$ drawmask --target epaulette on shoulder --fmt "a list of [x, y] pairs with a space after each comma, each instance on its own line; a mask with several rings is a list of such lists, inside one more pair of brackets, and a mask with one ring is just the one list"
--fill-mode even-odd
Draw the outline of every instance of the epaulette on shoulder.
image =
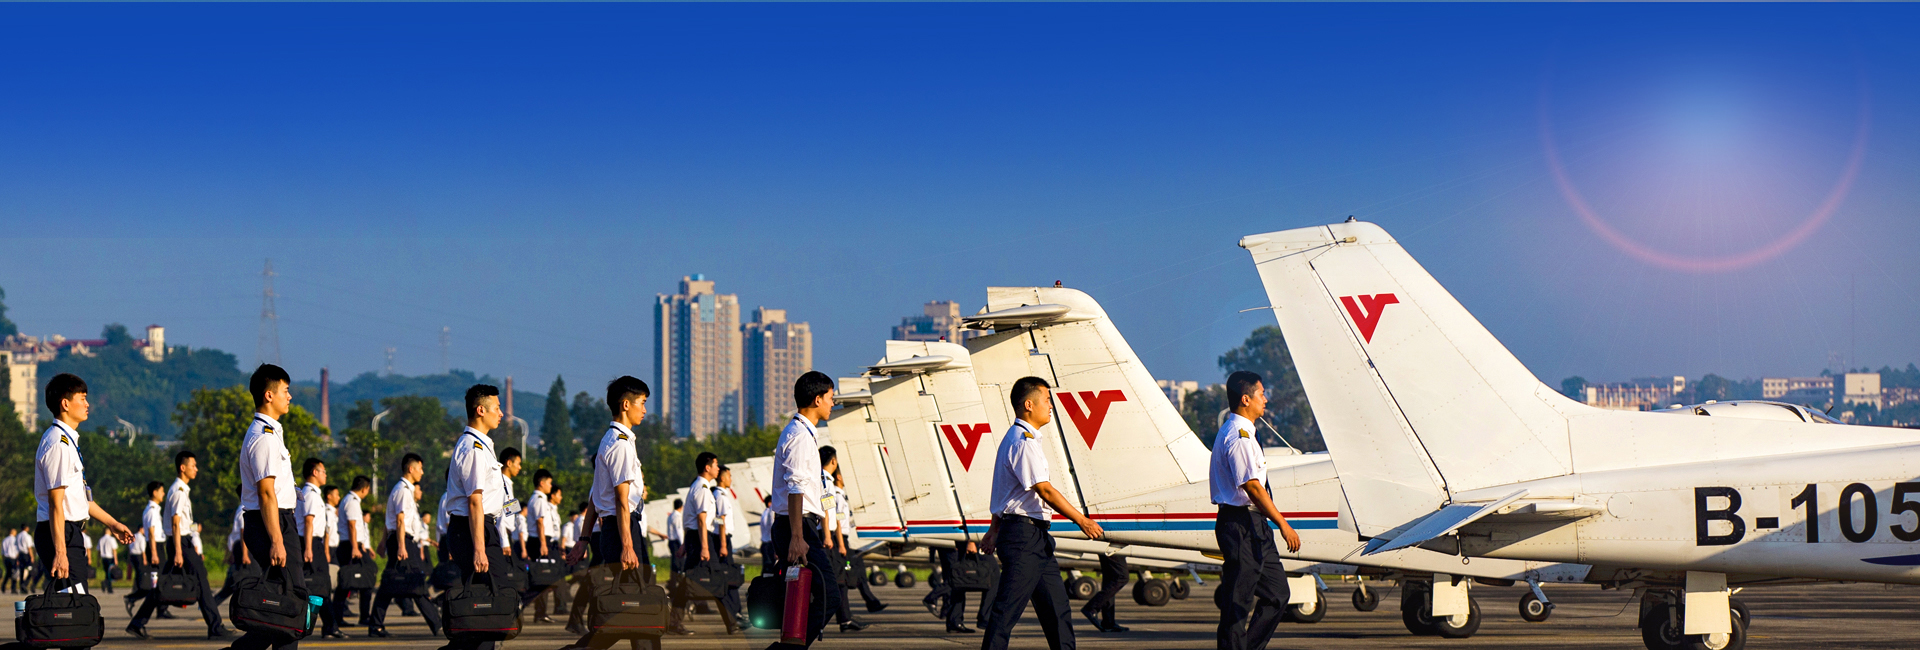
[[475, 441], [473, 444], [473, 448], [477, 450], [485, 450], [485, 446], [479, 441]]
[[629, 436], [624, 433], [620, 433], [622, 434], [617, 434], [617, 440], [628, 440]]
[[1243, 429], [1238, 432], [1240, 438], [1250, 438], [1252, 437], [1249, 431]]
[[1025, 439], [1032, 439], [1035, 437], [1031, 431], [1027, 431], [1023, 430], [1022, 434]]

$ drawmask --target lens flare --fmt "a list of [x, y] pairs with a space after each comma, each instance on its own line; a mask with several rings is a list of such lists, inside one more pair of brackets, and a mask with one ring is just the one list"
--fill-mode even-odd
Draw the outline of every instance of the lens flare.
[[1662, 268], [1693, 273], [1715, 273], [1741, 269], [1770, 260], [1795, 247], [1814, 233], [1833, 215], [1850, 190], [1862, 165], [1868, 139], [1871, 113], [1867, 83], [1862, 73], [1859, 85], [1859, 105], [1857, 125], [1848, 156], [1837, 180], [1821, 202], [1789, 232], [1755, 248], [1727, 255], [1687, 255], [1656, 249], [1623, 233], [1599, 214], [1589, 203], [1566, 171], [1556, 139], [1552, 121], [1550, 84], [1543, 84], [1539, 112], [1540, 130], [1549, 171], [1559, 191], [1584, 224], [1603, 239], [1633, 257]]

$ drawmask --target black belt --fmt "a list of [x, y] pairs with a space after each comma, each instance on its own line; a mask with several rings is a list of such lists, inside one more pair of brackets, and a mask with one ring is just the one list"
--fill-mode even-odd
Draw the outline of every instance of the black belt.
[[1000, 519], [1004, 522], [1024, 523], [1032, 525], [1043, 530], [1050, 530], [1051, 522], [1046, 521], [1023, 515], [1003, 514]]
[[1225, 510], [1248, 511], [1253, 507], [1251, 506], [1239, 506], [1224, 504], [1216, 504], [1220, 509]]
[[[497, 526], [498, 522], [498, 516], [494, 515], [483, 515], [483, 522], [485, 526]], [[470, 515], [465, 515], [451, 514], [448, 516], [449, 530], [452, 530], [452, 521], [457, 519], [464, 521], [470, 520]]]

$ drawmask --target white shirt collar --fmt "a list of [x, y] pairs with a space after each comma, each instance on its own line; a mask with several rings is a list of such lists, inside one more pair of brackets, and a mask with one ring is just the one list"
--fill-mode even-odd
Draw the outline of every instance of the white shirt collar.
[[807, 430], [809, 434], [817, 439], [818, 435], [816, 425], [810, 418], [798, 413], [794, 413], [793, 419], [802, 423]]
[[1223, 435], [1225, 431], [1239, 431], [1242, 427], [1251, 434], [1256, 427], [1251, 421], [1244, 417], [1234, 413], [1229, 413], [1223, 427]]
[[1038, 431], [1032, 424], [1022, 419], [1015, 419], [1015, 427], [1024, 429], [1028, 432], [1034, 434], [1037, 438]]
[[71, 439], [75, 442], [77, 447], [78, 433], [73, 428], [63, 421], [56, 418], [53, 421], [51, 428], [56, 428], [69, 435]]
[[627, 434], [629, 441], [633, 439], [634, 435], [631, 429], [626, 425], [617, 421], [610, 422], [610, 427], [618, 430], [623, 433]]
[[277, 419], [262, 413], [256, 411], [254, 415], [255, 419], [264, 420], [269, 426], [268, 432], [278, 434], [282, 432], [283, 428], [281, 424]]
[[479, 439], [485, 444], [489, 451], [491, 451], [493, 442], [487, 434], [483, 433], [472, 427], [469, 426], [464, 429], [463, 433], [473, 435]]

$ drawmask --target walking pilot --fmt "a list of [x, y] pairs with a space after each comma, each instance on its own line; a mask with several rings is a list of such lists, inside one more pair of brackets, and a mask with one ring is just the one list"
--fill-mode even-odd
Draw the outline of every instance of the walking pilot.
[[1267, 520], [1276, 523], [1290, 553], [1299, 551], [1301, 539], [1273, 503], [1266, 483], [1267, 471], [1264, 452], [1253, 434], [1255, 421], [1265, 415], [1267, 396], [1259, 374], [1238, 370], [1228, 377], [1227, 390], [1232, 412], [1219, 429], [1212, 450], [1209, 475], [1211, 500], [1219, 506], [1214, 535], [1223, 557], [1223, 571], [1213, 599], [1221, 612], [1217, 634], [1218, 650], [1264, 650], [1286, 608], [1289, 594], [1285, 573]]
[[[794, 394], [797, 412], [783, 429], [776, 446], [772, 482], [772, 506], [775, 510], [770, 552], [789, 565], [804, 565], [813, 569], [812, 598], [809, 603], [805, 645], [810, 646], [819, 639], [839, 596], [838, 581], [838, 569], [828, 559], [823, 526], [826, 512], [822, 504], [824, 492], [817, 425], [828, 417], [832, 411], [834, 387], [832, 379], [818, 371], [809, 371], [796, 380]], [[791, 646], [777, 642], [769, 646], [769, 650]]]

